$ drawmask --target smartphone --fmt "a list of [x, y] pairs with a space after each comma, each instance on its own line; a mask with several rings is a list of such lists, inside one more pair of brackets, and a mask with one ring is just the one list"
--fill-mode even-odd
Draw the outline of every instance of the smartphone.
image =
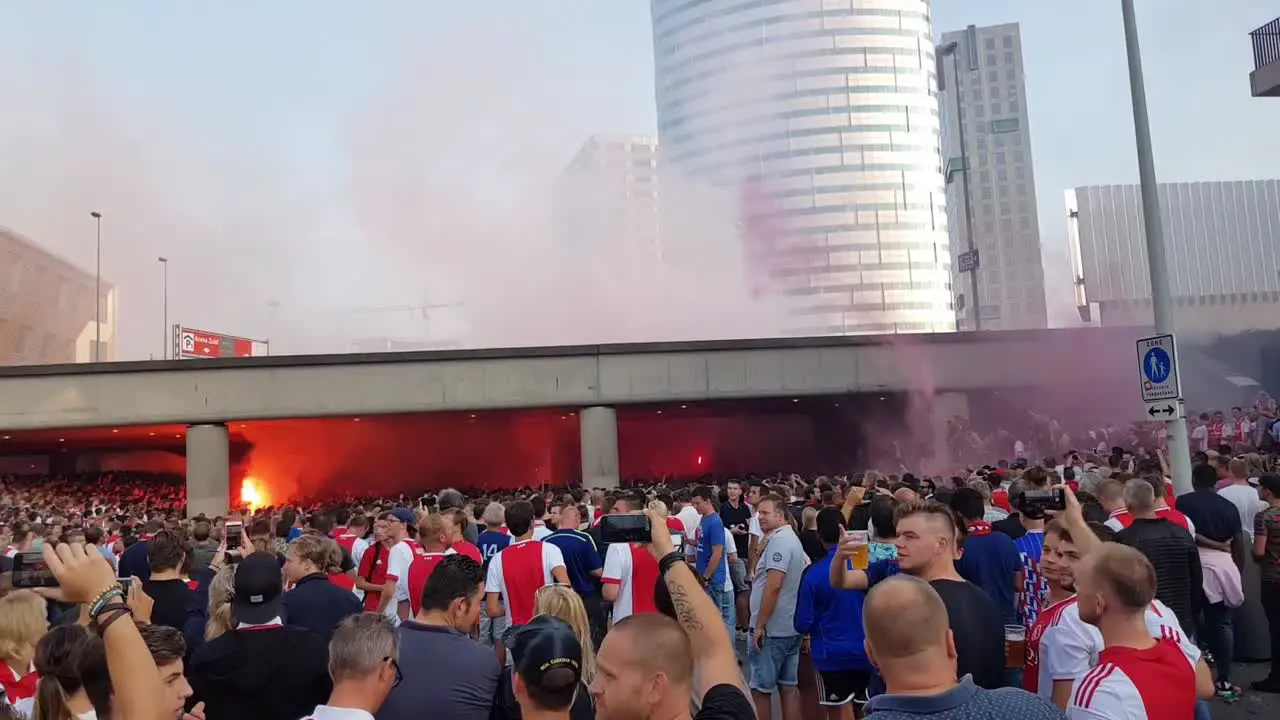
[[24, 589], [46, 587], [58, 587], [58, 581], [48, 566], [41, 552], [29, 552], [19, 552], [13, 557], [12, 586], [16, 589]]
[[132, 584], [132, 577], [117, 577], [117, 583], [125, 593], [127, 595], [129, 591]]
[[224, 527], [224, 531], [227, 548], [239, 548], [243, 540], [243, 523], [240, 521], [227, 521]]
[[601, 539], [604, 544], [623, 543], [650, 543], [652, 538], [650, 522], [647, 516], [636, 514], [623, 514], [621, 515], [606, 515], [601, 520]]
[[1060, 511], [1066, 508], [1065, 492], [1061, 488], [1046, 490], [1032, 490], [1026, 491], [1023, 497], [1023, 503], [1027, 508], [1037, 507], [1043, 510], [1049, 510]]

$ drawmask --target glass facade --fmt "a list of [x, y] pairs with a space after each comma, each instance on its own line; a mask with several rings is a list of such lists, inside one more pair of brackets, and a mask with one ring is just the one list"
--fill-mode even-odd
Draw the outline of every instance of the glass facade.
[[677, 173], [683, 180], [725, 190], [743, 204], [738, 228], [748, 275], [769, 277], [768, 289], [785, 296], [790, 318], [788, 332], [800, 335], [942, 332], [955, 330], [951, 282], [931, 20], [928, 0], [862, 0], [841, 2], [801, 0], [652, 0], [656, 96], [663, 172]]

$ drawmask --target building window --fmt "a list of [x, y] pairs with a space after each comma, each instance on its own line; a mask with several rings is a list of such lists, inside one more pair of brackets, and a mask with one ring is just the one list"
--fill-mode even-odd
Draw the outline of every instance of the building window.
[[996, 172], [997, 178], [1000, 183], [1006, 183], [1008, 179], [1007, 175], [1007, 171], [1005, 166], [1001, 165], [996, 168]]
[[1025, 166], [1021, 165], [1015, 165], [1015, 179], [1021, 181], [1026, 179], [1026, 173]]
[[1011, 51], [1006, 51], [1004, 55], [1005, 64], [1008, 65], [1013, 66], [1015, 63], [1014, 53]]
[[989, 70], [987, 75], [988, 83], [994, 84], [999, 81], [999, 74], [998, 70]]
[[995, 66], [997, 63], [997, 57], [995, 53], [988, 53], [985, 57], [986, 65], [990, 67], [991, 66]]
[[1004, 133], [1017, 132], [1020, 128], [1019, 118], [1014, 118], [1010, 118], [993, 120], [991, 124], [992, 132], [998, 134]]
[[1017, 73], [1016, 68], [1011, 67], [1006, 70], [1005, 74], [1006, 76], [1006, 80], [1010, 82], [1015, 82], [1017, 78]]
[[992, 86], [989, 91], [989, 95], [991, 99], [1000, 99], [1000, 86]]
[[1016, 114], [1020, 112], [1020, 104], [1018, 100], [1010, 100], [1008, 103], [1008, 109], [1011, 114]]
[[1005, 35], [1002, 39], [1004, 49], [1008, 50], [1012, 50], [1014, 47], [1014, 36], [1010, 35]]
[[990, 185], [986, 185], [982, 187], [982, 191], [981, 196], [983, 200], [993, 200], [993, 189]]
[[1015, 164], [1025, 164], [1025, 153], [1021, 150], [1015, 150], [1014, 155], [1014, 160]]
[[986, 109], [984, 105], [979, 104], [974, 106], [974, 114], [976, 118], [984, 118]]
[[1001, 114], [1001, 110], [1002, 106], [999, 102], [993, 102], [990, 107], [990, 111], [993, 116]]
[[987, 50], [996, 50], [996, 42], [994, 38], [989, 37], [984, 40], [984, 48]]

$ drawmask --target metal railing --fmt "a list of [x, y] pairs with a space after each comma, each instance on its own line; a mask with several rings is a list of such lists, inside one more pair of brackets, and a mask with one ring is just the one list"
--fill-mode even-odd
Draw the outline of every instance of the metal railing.
[[1254, 53], [1255, 69], [1260, 69], [1275, 62], [1280, 61], [1280, 17], [1250, 33]]

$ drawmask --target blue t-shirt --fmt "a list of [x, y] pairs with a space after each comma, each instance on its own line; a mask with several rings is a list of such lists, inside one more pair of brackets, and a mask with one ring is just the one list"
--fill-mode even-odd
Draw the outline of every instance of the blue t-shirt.
[[1023, 568], [1022, 559], [1013, 539], [1001, 532], [993, 532], [988, 529], [985, 533], [970, 533], [964, 540], [962, 557], [956, 564], [956, 569], [963, 578], [978, 586], [996, 603], [1004, 623], [1010, 625], [1017, 624], [1017, 614], [1015, 600], [1014, 576]]
[[486, 564], [491, 558], [510, 544], [512, 539], [509, 534], [497, 531], [486, 530], [478, 535], [476, 544], [480, 551]]
[[596, 587], [593, 581], [592, 571], [602, 569], [602, 562], [594, 541], [590, 535], [575, 529], [563, 529], [552, 532], [545, 540], [559, 548], [562, 554], [569, 579], [575, 591], [584, 596], [596, 594]]
[[921, 718], [944, 720], [1065, 720], [1066, 715], [1048, 700], [1018, 688], [1006, 688], [987, 690], [976, 686], [970, 676], [966, 675], [955, 688], [933, 695], [877, 695], [865, 707], [867, 720], [915, 720]]
[[[718, 514], [713, 513], [703, 517], [699, 527], [696, 560], [698, 574], [709, 579], [711, 587], [723, 587], [726, 578], [727, 560], [729, 549], [726, 540], [726, 532], [722, 521]], [[722, 546], [721, 562], [714, 572], [708, 573], [708, 566], [712, 558], [713, 548], [716, 544]]]
[[287, 542], [292, 542], [298, 538], [303, 532], [301, 528], [297, 527], [292, 527], [290, 530], [287, 538]]

